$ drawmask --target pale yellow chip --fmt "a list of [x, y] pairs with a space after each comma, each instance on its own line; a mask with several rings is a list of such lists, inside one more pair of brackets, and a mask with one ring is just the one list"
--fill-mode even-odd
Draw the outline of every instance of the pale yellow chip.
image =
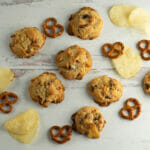
[[129, 17], [128, 21], [129, 19], [129, 22], [130, 26], [131, 26], [142, 31], [148, 35], [150, 35], [150, 14], [142, 8], [138, 8], [134, 9], [130, 14]]
[[25, 144], [27, 144], [31, 143], [36, 136], [36, 135], [38, 131], [38, 127], [39, 125], [38, 124], [36, 125], [35, 126], [29, 133], [22, 135], [15, 134], [8, 131], [10, 135], [16, 139], [17, 140]]
[[114, 24], [118, 26], [125, 27], [129, 26], [128, 18], [130, 14], [136, 7], [134, 6], [122, 4], [116, 4], [118, 5], [114, 5], [109, 11], [109, 15], [110, 19], [112, 22]]
[[116, 70], [118, 74], [124, 78], [130, 78], [135, 76], [140, 70], [142, 64], [142, 60], [140, 55], [135, 51], [130, 48], [129, 48], [125, 46], [125, 49], [123, 55], [122, 55], [119, 57], [115, 59], [112, 59], [112, 63]]
[[8, 68], [4, 67], [0, 67], [0, 92], [1, 92], [7, 88], [14, 79], [15, 77], [14, 72]]
[[37, 113], [34, 109], [30, 109], [26, 111], [27, 112], [22, 113], [14, 118], [10, 120], [5, 123], [5, 128], [10, 132], [14, 134], [21, 135], [28, 134], [39, 122], [39, 115]]

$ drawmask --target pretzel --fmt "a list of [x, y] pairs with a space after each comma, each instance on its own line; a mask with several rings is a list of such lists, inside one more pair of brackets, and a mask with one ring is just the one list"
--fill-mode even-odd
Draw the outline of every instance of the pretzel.
[[[138, 42], [138, 47], [141, 52], [141, 57], [145, 60], [150, 60], [150, 57], [146, 57], [145, 54], [146, 53], [148, 53], [150, 56], [150, 40], [142, 40]], [[142, 44], [146, 45], [144, 46], [146, 47], [142, 47]]]
[[[44, 23], [43, 25], [43, 29], [46, 35], [50, 37], [55, 38], [59, 36], [64, 32], [64, 28], [61, 24], [57, 24], [57, 20], [54, 18], [47, 18]], [[60, 29], [60, 31], [56, 33], [56, 28]], [[49, 22], [53, 22], [53, 25], [48, 25]], [[51, 34], [48, 30], [48, 29], [51, 30]]]
[[[126, 119], [132, 120], [136, 118], [140, 115], [141, 111], [141, 105], [139, 101], [137, 99], [133, 98], [130, 98], [126, 100], [125, 105], [120, 111], [121, 116]], [[135, 105], [134, 106], [130, 106], [129, 103], [129, 102], [133, 102]], [[129, 112], [128, 113], [128, 115], [125, 114], [125, 111]], [[136, 113], [133, 112], [136, 111]]]
[[[120, 42], [116, 42], [113, 44], [107, 43], [103, 45], [102, 49], [104, 54], [105, 54], [106, 57], [113, 59], [117, 58], [123, 54], [124, 46], [124, 44]], [[120, 46], [122, 48], [120, 50], [116, 48], [118, 47], [116, 46]], [[107, 52], [107, 47], [109, 49]]]
[[[11, 112], [13, 108], [12, 105], [16, 103], [18, 100], [18, 96], [16, 94], [7, 92], [4, 92], [0, 94], [0, 103], [1, 101], [0, 106], [0, 111], [2, 111], [4, 113], [10, 113]], [[9, 109], [7, 110], [3, 109], [4, 106], [9, 106]], [[9, 97], [12, 98], [14, 99], [10, 101], [9, 101]]]
[[[66, 125], [62, 127], [58, 126], [54, 126], [52, 128], [51, 126], [50, 133], [52, 140], [53, 140], [58, 143], [61, 144], [65, 143], [71, 139], [72, 131], [72, 127], [68, 125]], [[56, 135], [55, 133], [54, 135], [53, 130], [57, 130], [58, 132]], [[66, 129], [66, 133], [64, 132]]]

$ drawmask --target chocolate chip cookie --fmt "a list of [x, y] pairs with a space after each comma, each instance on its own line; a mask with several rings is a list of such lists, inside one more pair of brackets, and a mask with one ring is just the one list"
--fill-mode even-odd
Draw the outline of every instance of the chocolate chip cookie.
[[92, 66], [92, 59], [90, 54], [86, 49], [82, 48], [77, 45], [73, 45], [75, 46], [70, 46], [70, 47], [63, 51], [61, 51], [57, 54], [56, 58], [56, 62], [59, 70], [63, 77], [69, 80], [76, 79], [81, 80], [85, 74], [87, 74], [90, 70]]
[[149, 72], [145, 75], [144, 79], [143, 88], [146, 93], [150, 95], [150, 72]]
[[97, 38], [100, 34], [101, 28], [102, 30], [103, 22], [100, 16], [97, 11], [92, 8], [88, 7], [84, 7], [82, 8], [76, 13], [71, 15], [70, 19], [69, 20], [68, 29], [68, 33], [71, 35], [73, 35], [85, 40], [91, 39], [90, 40]]
[[100, 136], [99, 130], [100, 132], [103, 128], [105, 124], [105, 121], [103, 117], [99, 111], [96, 107], [86, 106], [84, 107], [83, 107], [78, 111], [74, 114], [72, 116], [73, 126], [72, 124], [73, 129], [81, 134], [85, 134], [86, 135], [90, 138], [99, 138]]
[[121, 83], [115, 79], [109, 77], [105, 75], [103, 76], [101, 76], [92, 80], [89, 86], [89, 92], [91, 96], [93, 96], [95, 102], [99, 104], [101, 106], [107, 106], [111, 103], [119, 100], [122, 95], [123, 89], [123, 87]]
[[60, 103], [64, 98], [64, 93], [65, 89], [63, 85], [59, 79], [57, 78], [55, 74], [47, 72], [45, 72], [39, 76], [32, 79], [31, 82], [29, 89], [29, 92], [32, 99], [40, 104], [45, 107], [48, 107], [49, 103]]
[[44, 45], [45, 41], [46, 38], [44, 34], [39, 31], [38, 28], [34, 27], [28, 27], [21, 29], [17, 31], [16, 32], [15, 34], [11, 35], [12, 41], [9, 45], [12, 52], [18, 56], [18, 57], [23, 58], [29, 58], [39, 52], [40, 48]]

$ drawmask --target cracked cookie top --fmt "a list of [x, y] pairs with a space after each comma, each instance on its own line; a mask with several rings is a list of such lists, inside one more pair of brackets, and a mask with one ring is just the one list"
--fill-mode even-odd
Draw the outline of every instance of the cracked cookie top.
[[122, 95], [123, 89], [123, 87], [121, 83], [115, 79], [109, 77], [105, 75], [106, 76], [101, 76], [92, 80], [89, 86], [89, 92], [91, 96], [93, 96], [95, 102], [102, 106], [107, 106], [111, 103], [119, 100]]
[[11, 50], [13, 50], [11, 51], [19, 57], [22, 58], [30, 58], [30, 57], [35, 55], [40, 49], [44, 44], [45, 43], [45, 39], [46, 39], [45, 35], [38, 30], [38, 28], [34, 27], [27, 27], [16, 31], [16, 33], [12, 35], [11, 34], [12, 41], [9, 45]]
[[29, 92], [32, 99], [40, 104], [45, 107], [48, 107], [49, 103], [58, 103], [62, 101], [63, 101], [64, 97], [64, 93], [65, 89], [63, 85], [59, 79], [57, 78], [55, 74], [47, 72], [45, 72], [39, 76], [32, 79], [31, 82], [29, 89]]
[[73, 45], [75, 46], [71, 46], [64, 51], [60, 51], [57, 55], [56, 57], [56, 61], [58, 68], [60, 72], [64, 77], [65, 78], [69, 80], [76, 79], [77, 79], [81, 80], [85, 74], [89, 72], [92, 66], [92, 59], [90, 54], [86, 49], [82, 48], [77, 45]]

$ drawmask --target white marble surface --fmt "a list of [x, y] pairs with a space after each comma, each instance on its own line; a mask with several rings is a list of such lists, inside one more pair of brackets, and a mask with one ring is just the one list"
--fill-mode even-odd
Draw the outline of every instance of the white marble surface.
[[[150, 97], [144, 94], [141, 84], [143, 77], [149, 70], [150, 62], [143, 62], [141, 70], [137, 76], [131, 79], [124, 79], [118, 76], [108, 59], [103, 57], [100, 48], [104, 42], [108, 42], [121, 41], [137, 51], [136, 46], [137, 41], [148, 37], [131, 29], [115, 27], [110, 21], [108, 15], [108, 10], [112, 5], [120, 3], [130, 4], [144, 8], [150, 11], [149, 4], [150, 6], [150, 0], [90, 0], [13, 0], [0, 0], [0, 66], [8, 66], [15, 71], [17, 78], [8, 89], [8, 91], [12, 91], [17, 93], [19, 97], [19, 102], [14, 107], [13, 112], [7, 115], [0, 113], [0, 150], [42, 150], [40, 149], [49, 150], [82, 150], [84, 149], [89, 150], [93, 149], [110, 150], [150, 150]], [[46, 17], [56, 17], [59, 23], [63, 24], [66, 28], [69, 16], [84, 6], [89, 6], [94, 8], [99, 12], [102, 17], [104, 24], [100, 37], [94, 40], [88, 41], [82, 40], [78, 38], [70, 36], [65, 31], [63, 35], [55, 39], [47, 38], [46, 43], [39, 54], [29, 59], [19, 59], [13, 54], [11, 52], [8, 45], [10, 41], [10, 35], [18, 29], [27, 26], [35, 26], [40, 28]], [[89, 139], [86, 137], [73, 132], [71, 141], [65, 144], [61, 145], [54, 143], [49, 137], [49, 130], [52, 125], [58, 125], [71, 124], [70, 115], [81, 107], [87, 105], [89, 105], [98, 107], [103, 115], [107, 123], [101, 134], [101, 139]], [[58, 51], [64, 49], [73, 44], [77, 44], [89, 50], [92, 55], [93, 61], [93, 69], [80, 81], [67, 81], [60, 75], [54, 61], [55, 56]], [[44, 108], [33, 102], [29, 96], [28, 89], [29, 84], [32, 77], [44, 72], [44, 71], [48, 71], [56, 73], [63, 83], [66, 88], [65, 99], [61, 104], [50, 104], [48, 108]], [[2, 124], [7, 120], [28, 109], [29, 108], [34, 108], [40, 114], [40, 129], [36, 138], [32, 144], [26, 145], [20, 143], [12, 138], [5, 130]], [[119, 102], [113, 103], [109, 107], [103, 108], [94, 103], [87, 91], [87, 85], [92, 78], [106, 74], [121, 81], [124, 87], [123, 95]], [[118, 113], [124, 102], [128, 97], [136, 97], [142, 104], [142, 112], [140, 116], [132, 122], [121, 118]]]

